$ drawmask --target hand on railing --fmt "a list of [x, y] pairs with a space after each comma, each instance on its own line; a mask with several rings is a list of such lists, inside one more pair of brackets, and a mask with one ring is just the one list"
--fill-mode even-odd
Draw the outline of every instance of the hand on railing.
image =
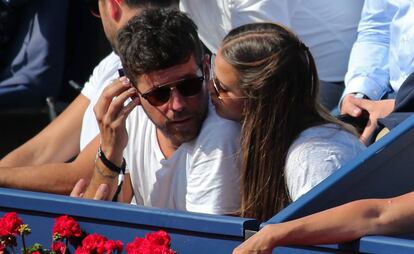
[[[85, 179], [81, 178], [75, 185], [70, 195], [71, 197], [75, 197], [82, 198], [85, 191], [86, 190], [88, 185]], [[110, 197], [108, 197], [109, 193], [109, 188], [107, 184], [101, 184], [97, 190], [93, 199], [98, 200], [106, 200]]]

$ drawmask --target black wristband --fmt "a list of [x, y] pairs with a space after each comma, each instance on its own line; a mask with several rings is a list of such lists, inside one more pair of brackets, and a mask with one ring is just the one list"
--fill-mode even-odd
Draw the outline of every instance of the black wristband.
[[99, 145], [98, 152], [98, 157], [104, 165], [112, 171], [117, 173], [120, 174], [120, 173], [125, 174], [126, 163], [124, 158], [123, 157], [122, 163], [120, 167], [117, 166], [113, 163], [107, 159], [100, 146]]

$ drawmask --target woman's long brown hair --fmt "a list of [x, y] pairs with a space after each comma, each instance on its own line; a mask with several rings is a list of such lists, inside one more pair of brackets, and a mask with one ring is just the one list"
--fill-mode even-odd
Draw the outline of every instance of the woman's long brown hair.
[[287, 190], [284, 172], [286, 158], [290, 146], [300, 133], [309, 127], [327, 123], [335, 123], [348, 128], [333, 117], [318, 103], [318, 76], [314, 60], [308, 48], [289, 30], [279, 25], [271, 23], [256, 23], [242, 26], [231, 31], [224, 40], [221, 47], [221, 53], [224, 59], [237, 70], [240, 78], [239, 83], [242, 90], [248, 98], [245, 103], [241, 135], [241, 192], [242, 198], [240, 216], [256, 218], [263, 221], [268, 219], [282, 209], [291, 201]]

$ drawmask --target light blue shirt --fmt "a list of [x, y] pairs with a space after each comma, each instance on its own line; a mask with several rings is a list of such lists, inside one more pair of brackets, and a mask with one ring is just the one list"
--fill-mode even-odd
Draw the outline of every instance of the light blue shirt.
[[361, 19], [358, 29], [358, 37], [352, 48], [348, 69], [345, 79], [346, 88], [343, 95], [351, 93], [360, 92], [366, 95], [373, 100], [378, 100], [388, 93], [397, 92], [403, 82], [414, 69], [414, 1], [410, 0], [366, 0], [362, 12]]

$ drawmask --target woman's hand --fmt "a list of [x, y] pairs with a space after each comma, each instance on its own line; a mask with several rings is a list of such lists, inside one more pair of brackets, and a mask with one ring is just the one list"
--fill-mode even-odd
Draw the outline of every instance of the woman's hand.
[[233, 254], [271, 254], [274, 247], [272, 241], [271, 234], [272, 236], [272, 231], [271, 226], [275, 226], [273, 225], [269, 225], [267, 226], [266, 226], [257, 233], [248, 239], [240, 245], [235, 249], [234, 248]]

